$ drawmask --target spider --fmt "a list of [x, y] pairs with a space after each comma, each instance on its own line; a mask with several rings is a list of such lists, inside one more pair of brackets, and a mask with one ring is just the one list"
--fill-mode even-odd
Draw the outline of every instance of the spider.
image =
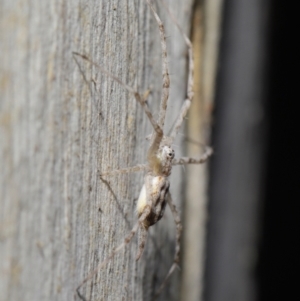
[[170, 81], [168, 69], [166, 39], [163, 23], [149, 0], [145, 0], [150, 8], [159, 28], [162, 53], [162, 70], [163, 86], [158, 120], [155, 120], [148, 106], [147, 101], [148, 93], [141, 95], [134, 89], [121, 81], [98, 64], [93, 62], [86, 56], [73, 51], [74, 60], [77, 56], [95, 66], [102, 72], [115, 80], [127, 90], [133, 94], [137, 102], [141, 105], [149, 120], [153, 128], [153, 134], [149, 137], [150, 145], [147, 154], [147, 164], [142, 164], [132, 167], [105, 172], [100, 175], [103, 180], [107, 177], [113, 175], [141, 171], [146, 171], [144, 182], [137, 203], [137, 212], [138, 220], [129, 234], [125, 237], [124, 242], [115, 249], [106, 260], [102, 262], [80, 283], [76, 289], [77, 294], [82, 300], [86, 300], [79, 291], [82, 286], [90, 279], [122, 249], [127, 246], [140, 228], [141, 235], [136, 260], [139, 260], [143, 253], [147, 237], [149, 227], [155, 224], [163, 217], [167, 203], [171, 209], [176, 227], [176, 242], [175, 253], [173, 263], [165, 279], [156, 294], [157, 295], [161, 292], [168, 278], [179, 265], [180, 253], [180, 243], [182, 227], [181, 223], [180, 216], [172, 200], [171, 194], [169, 190], [170, 183], [168, 178], [174, 165], [193, 164], [202, 164], [214, 153], [210, 147], [205, 147], [205, 150], [199, 159], [184, 157], [176, 159], [172, 145], [174, 140], [177, 135], [193, 99], [193, 71], [194, 67], [193, 56], [193, 50], [191, 41], [185, 34], [171, 13], [165, 5], [166, 10], [181, 33], [188, 48], [188, 79], [186, 96], [178, 116], [171, 130], [169, 135], [165, 135], [163, 128], [164, 128], [165, 119], [169, 94]]

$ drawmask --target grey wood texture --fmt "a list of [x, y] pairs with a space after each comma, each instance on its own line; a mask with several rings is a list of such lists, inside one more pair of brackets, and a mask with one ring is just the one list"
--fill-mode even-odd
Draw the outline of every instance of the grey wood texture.
[[[72, 50], [84, 54], [126, 83], [142, 92], [150, 88], [149, 106], [157, 118], [162, 83], [160, 41], [158, 27], [145, 2], [136, 0], [29, 1], [1, 0], [0, 5], [0, 254], [0, 301], [13, 300], [74, 300], [74, 289], [98, 263], [107, 258], [111, 251], [120, 244], [136, 222], [135, 206], [143, 181], [143, 173], [107, 177], [106, 183], [98, 178], [101, 172], [145, 163], [148, 143], [144, 138], [152, 132], [150, 124], [134, 97], [115, 81], [82, 60], [77, 65], [72, 56]], [[144, 254], [139, 262], [135, 261], [137, 249], [137, 237], [80, 290], [88, 300], [153, 300], [153, 295], [163, 280], [172, 262], [174, 252], [175, 227], [171, 213], [167, 210], [162, 220], [151, 228]], [[165, 25], [167, 38], [171, 81], [171, 93], [168, 108], [166, 131], [173, 124], [185, 96], [187, 68], [187, 49], [181, 36], [161, 5], [158, 1], [155, 6]], [[184, 282], [180, 280], [181, 273], [176, 270], [158, 300], [180, 300], [179, 290], [182, 286], [181, 300], [199, 300], [202, 264], [185, 264], [194, 257], [183, 257]], [[192, 21], [193, 1], [172, 0], [167, 2], [185, 32], [189, 34]], [[182, 195], [189, 171], [176, 166], [171, 177], [171, 193], [179, 211], [188, 199]], [[175, 143], [176, 157], [184, 154], [184, 128]], [[200, 183], [205, 196], [204, 175], [200, 172], [197, 184], [189, 186], [189, 191]], [[197, 252], [199, 244], [203, 243], [204, 235], [194, 236]], [[192, 276], [194, 285], [186, 286]], [[200, 227], [206, 219], [201, 215]], [[210, 72], [211, 85], [215, 79]], [[202, 197], [199, 193], [195, 203]], [[203, 254], [199, 253], [200, 262]]]

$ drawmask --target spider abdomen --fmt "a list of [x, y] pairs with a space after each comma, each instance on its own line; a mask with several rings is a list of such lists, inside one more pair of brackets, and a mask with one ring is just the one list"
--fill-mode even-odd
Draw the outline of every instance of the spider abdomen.
[[137, 204], [137, 212], [139, 217], [143, 213], [147, 206], [151, 208], [145, 220], [143, 225], [146, 229], [159, 221], [162, 217], [164, 213], [166, 205], [166, 197], [168, 193], [170, 184], [167, 177], [159, 176], [153, 176], [149, 174], [145, 176], [145, 183], [142, 188], [139, 197]]

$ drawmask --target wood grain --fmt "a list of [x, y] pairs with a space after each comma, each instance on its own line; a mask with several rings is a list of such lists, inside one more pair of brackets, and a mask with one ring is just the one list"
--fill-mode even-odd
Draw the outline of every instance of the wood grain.
[[[0, 36], [1, 44], [0, 69], [0, 158], [1, 162], [0, 185], [0, 300], [73, 300], [74, 289], [93, 268], [121, 243], [136, 221], [135, 205], [143, 180], [143, 174], [133, 174], [107, 178], [107, 184], [99, 179], [99, 172], [126, 167], [145, 162], [148, 143], [145, 138], [152, 130], [149, 122], [132, 95], [117, 83], [84, 61], [79, 61], [78, 67], [72, 56], [72, 50], [86, 55], [128, 84], [138, 89], [141, 93], [150, 87], [149, 105], [157, 118], [162, 82], [161, 78], [160, 45], [158, 28], [145, 2], [136, 0], [27, 1], [3, 0], [0, 4]], [[81, 290], [88, 300], [151, 300], [172, 263], [175, 241], [175, 226], [169, 209], [159, 224], [151, 229], [144, 255], [139, 262], [135, 261], [137, 249], [137, 239], [116, 257]], [[171, 92], [167, 117], [167, 129], [173, 122], [185, 97], [186, 75], [186, 48], [183, 40], [159, 2], [156, 7], [166, 26], [171, 79]], [[191, 24], [192, 1], [172, 0], [171, 8], [185, 32], [189, 33]], [[175, 167], [171, 180], [171, 190], [175, 203], [181, 209], [184, 170]], [[179, 300], [180, 272], [176, 272], [158, 300]], [[182, 134], [175, 143], [176, 156], [182, 155], [184, 144]]]

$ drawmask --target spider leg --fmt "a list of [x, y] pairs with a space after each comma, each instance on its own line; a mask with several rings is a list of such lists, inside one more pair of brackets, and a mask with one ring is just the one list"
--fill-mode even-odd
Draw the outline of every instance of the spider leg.
[[96, 67], [103, 73], [107, 75], [116, 81], [128, 91], [134, 94], [134, 96], [136, 99], [141, 105], [145, 112], [155, 131], [158, 135], [163, 135], [162, 132], [162, 128], [155, 120], [147, 104], [146, 99], [145, 99], [134, 89], [128, 85], [124, 83], [119, 79], [115, 76], [103, 68], [103, 67], [96, 63], [92, 61], [85, 55], [75, 52], [73, 52], [73, 56], [78, 56], [87, 61], [92, 65]]
[[150, 215], [151, 211], [151, 206], [147, 204], [143, 210], [143, 211], [138, 220], [139, 220], [139, 224], [141, 232], [139, 247], [139, 249], [138, 253], [136, 257], [136, 260], [139, 260], [143, 253], [147, 237], [148, 231], [148, 226], [144, 226], [147, 224], [147, 217]]
[[150, 8], [157, 23], [159, 28], [161, 41], [162, 55], [162, 67], [163, 87], [161, 101], [160, 105], [160, 109], [158, 121], [158, 124], [163, 128], [165, 120], [167, 105], [168, 100], [169, 96], [169, 91], [170, 81], [168, 69], [167, 53], [166, 38], [165, 33], [164, 26], [161, 20], [155, 10], [153, 6], [149, 0], [145, 0]]
[[200, 158], [194, 158], [184, 157], [177, 159], [173, 159], [172, 164], [173, 165], [193, 164], [201, 164], [207, 161], [209, 157], [213, 154], [213, 151], [211, 147], [206, 146], [205, 152], [202, 154]]
[[141, 224], [140, 227], [140, 231], [141, 231], [139, 239], [140, 243], [139, 244], [139, 248], [138, 253], [136, 257], [136, 261], [138, 261], [142, 255], [144, 250], [147, 238], [147, 236], [148, 232], [146, 228]]
[[157, 123], [161, 130], [161, 132], [155, 131], [152, 136], [150, 145], [147, 156], [148, 161], [151, 168], [155, 165], [157, 160], [156, 155], [163, 137], [163, 130], [165, 120], [167, 105], [169, 94], [170, 81], [168, 69], [167, 53], [166, 38], [165, 33], [164, 26], [161, 20], [155, 10], [153, 6], [149, 0], [146, 0], [147, 3], [152, 12], [153, 15], [158, 25], [160, 33], [161, 44], [162, 52], [162, 70], [163, 86], [161, 99], [160, 106], [158, 121]]
[[175, 224], [176, 224], [176, 242], [175, 253], [173, 263], [167, 275], [155, 295], [155, 298], [159, 295], [165, 286], [167, 282], [167, 281], [176, 268], [179, 268], [180, 254], [180, 242], [181, 238], [182, 226], [180, 216], [172, 200], [171, 194], [169, 192], [167, 196], [167, 201], [170, 208], [172, 212]]
[[84, 301], [86, 301], [85, 297], [81, 295], [81, 294], [79, 291], [80, 288], [97, 273], [121, 250], [131, 241], [137, 231], [139, 227], [139, 222], [135, 224], [135, 225], [132, 229], [129, 235], [125, 238], [123, 243], [119, 245], [116, 249], [112, 251], [108, 258], [101, 262], [95, 269], [91, 271], [85, 279], [80, 283], [76, 289], [76, 292], [80, 299]]
[[103, 261], [93, 270], [89, 273], [87, 277], [80, 283], [76, 289], [76, 292], [78, 296], [81, 300], [86, 301], [86, 299], [79, 291], [80, 288], [97, 273], [120, 251], [129, 244], [132, 239], [136, 233], [139, 227], [144, 224], [147, 217], [151, 211], [151, 207], [150, 206], [146, 206], [143, 212], [139, 218], [138, 221], [134, 226], [131, 231], [124, 240], [124, 242], [118, 246], [115, 250], [113, 250], [109, 256]]
[[191, 104], [194, 94], [193, 89], [194, 79], [193, 74], [194, 68], [193, 49], [192, 44], [190, 40], [184, 32], [174, 16], [169, 9], [164, 0], [161, 0], [161, 1], [171, 18], [174, 24], [176, 25], [184, 39], [185, 42], [188, 48], [188, 55], [189, 59], [188, 66], [188, 78], [187, 89], [186, 93], [187, 97], [184, 102], [182, 106], [179, 114], [172, 129], [170, 136], [172, 143], [175, 138], [180, 128], [189, 108]]
[[81, 77], [82, 76], [84, 81], [89, 88], [91, 94], [91, 91], [90, 82], [86, 77], [86, 76], [79, 63], [76, 57], [73, 54], [73, 58], [78, 68], [80, 73], [81, 73]]
[[100, 177], [107, 176], [122, 174], [127, 173], [143, 171], [147, 170], [148, 166], [147, 164], [141, 164], [131, 167], [119, 169], [110, 171], [104, 172], [100, 174]]

